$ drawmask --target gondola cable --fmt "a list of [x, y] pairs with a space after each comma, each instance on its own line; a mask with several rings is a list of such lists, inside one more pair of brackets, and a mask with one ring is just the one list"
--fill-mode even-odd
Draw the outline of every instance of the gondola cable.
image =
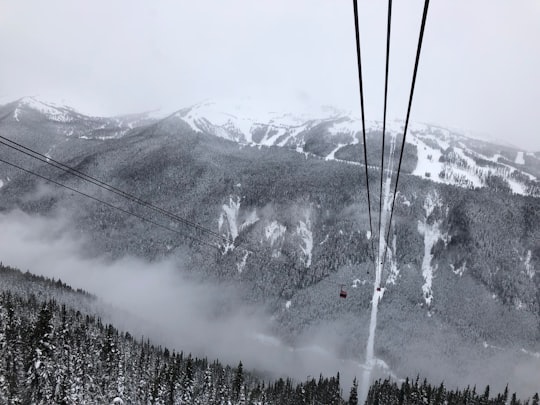
[[16, 142], [0, 135], [0, 143], [17, 151], [63, 171], [108, 191], [166, 216], [174, 220], [197, 229], [219, 239], [224, 242], [229, 243], [229, 239], [201, 225], [177, 215], [155, 205], [141, 199], [135, 196], [76, 169], [51, 158]]
[[0, 158], [0, 162], [8, 165], [47, 181], [76, 193], [114, 209], [129, 215], [131, 215], [141, 220], [162, 228], [169, 231], [191, 239], [200, 243], [216, 249], [221, 250], [220, 246], [205, 241], [196, 237], [184, 233], [164, 225], [120, 207], [114, 205], [76, 189], [61, 183], [28, 169], [26, 169], [18, 165], [4, 160]]
[[[415, 62], [410, 93], [406, 118], [405, 123], [400, 155], [396, 177], [396, 181], [394, 189], [387, 234], [386, 235], [386, 241], [388, 241], [393, 216], [394, 208], [398, 185], [406, 138], [410, 115], [414, 92], [418, 67], [423, 39], [429, 4], [429, 0], [425, 0], [423, 13], [420, 31]], [[386, 261], [386, 257], [388, 246], [388, 242], [386, 242], [383, 258], [383, 268]]]
[[392, 0], [388, 0], [388, 5], [387, 30], [386, 53], [385, 82], [384, 97], [383, 120], [382, 142], [381, 163], [380, 172], [381, 170], [380, 183], [379, 208], [379, 215], [378, 244], [379, 244], [377, 261], [380, 257], [380, 246], [381, 236], [382, 220], [383, 198], [383, 188], [384, 166], [385, 142], [386, 123], [387, 105], [388, 83], [390, 50], [391, 26]]
[[365, 165], [365, 171], [368, 205], [369, 221], [371, 245], [371, 249], [374, 262], [374, 267], [376, 258], [373, 240], [374, 236], [372, 223], [371, 202], [370, 192], [368, 171], [367, 148], [365, 125], [365, 112], [364, 103], [363, 84], [362, 71], [361, 56], [360, 37], [358, 17], [358, 7], [357, 0], [353, 0], [353, 4], [355, 25], [355, 33], [358, 71], [361, 114], [362, 133], [363, 143], [363, 149]]

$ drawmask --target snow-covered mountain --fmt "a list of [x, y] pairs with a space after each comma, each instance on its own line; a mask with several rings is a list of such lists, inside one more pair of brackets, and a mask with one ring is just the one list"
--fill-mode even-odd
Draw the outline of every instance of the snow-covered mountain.
[[[214, 102], [206, 102], [181, 110], [169, 118], [180, 118], [195, 131], [207, 133], [232, 141], [251, 146], [273, 146], [290, 148], [302, 153], [311, 153], [327, 160], [339, 160], [360, 164], [364, 164], [359, 153], [350, 154], [352, 147], [362, 144], [361, 121], [349, 113], [330, 108], [296, 115], [290, 113], [266, 112], [245, 104], [222, 104]], [[477, 188], [495, 185], [520, 195], [540, 195], [540, 156], [534, 153], [474, 139], [458, 132], [433, 125], [416, 123], [409, 126], [406, 148], [415, 150], [416, 164], [410, 174], [436, 182], [470, 188]], [[382, 130], [382, 122], [368, 121], [365, 126], [369, 141], [376, 142]], [[391, 136], [402, 137], [405, 122], [394, 120], [387, 123], [387, 133]], [[367, 162], [371, 166], [378, 164], [378, 158]]]
[[[452, 130], [425, 124], [410, 125], [386, 263], [378, 278], [374, 277], [359, 119], [350, 114], [330, 109], [294, 115], [235, 104], [204, 103], [155, 120], [149, 120], [86, 117], [67, 108], [18, 101], [0, 108], [0, 134], [58, 160], [211, 230], [211, 235], [110, 194], [54, 168], [1, 145], [0, 157], [61, 183], [101, 197], [123, 209], [122, 213], [71, 193], [4, 164], [0, 164], [0, 211], [7, 212], [15, 208], [34, 214], [54, 216], [58, 212], [67, 213], [77, 231], [87, 235], [86, 254], [178, 259], [199, 276], [238, 283], [243, 300], [268, 304], [287, 341], [293, 342], [323, 322], [344, 337], [335, 350], [357, 359], [368, 336], [369, 310], [373, 297], [381, 299], [372, 362], [384, 361], [397, 376], [428, 370], [439, 381], [471, 381], [462, 373], [466, 362], [471, 373], [478, 374], [473, 362], [496, 356], [500, 347], [523, 349], [534, 358], [539, 351], [540, 283], [540, 215], [537, 180], [540, 176], [540, 154], [476, 140]], [[381, 123], [368, 123], [367, 144], [372, 206], [378, 208]], [[396, 167], [402, 122], [389, 122], [385, 169]], [[183, 235], [214, 243], [217, 235], [235, 242], [218, 252]], [[178, 230], [175, 234], [124, 214], [127, 210]], [[344, 285], [349, 294], [346, 300], [339, 299], [339, 285]], [[386, 182], [383, 208], [387, 208], [391, 187]], [[105, 134], [95, 129], [108, 123], [110, 131]], [[439, 370], [453, 366], [454, 375]], [[374, 293], [374, 282], [382, 288]]]
[[61, 135], [86, 139], [110, 139], [122, 137], [131, 129], [155, 121], [150, 114], [146, 113], [114, 117], [94, 117], [85, 115], [68, 106], [40, 99], [36, 97], [25, 97], [1, 107], [3, 119], [8, 119], [19, 125], [42, 125], [56, 126], [56, 132]]

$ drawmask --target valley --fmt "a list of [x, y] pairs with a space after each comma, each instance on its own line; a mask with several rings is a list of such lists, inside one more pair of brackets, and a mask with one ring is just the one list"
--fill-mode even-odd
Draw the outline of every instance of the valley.
[[[113, 261], [131, 256], [151, 263], [171, 259], [182, 273], [203, 283], [233, 284], [243, 305], [260, 306], [273, 321], [269, 336], [287, 347], [309, 347], [309, 335], [317, 335], [316, 343], [337, 358], [358, 363], [358, 378], [365, 367], [373, 368], [375, 377], [391, 374], [399, 378], [420, 375], [455, 386], [488, 385], [502, 392], [506, 383], [531, 395], [536, 388], [522, 377], [520, 369], [537, 367], [540, 350], [540, 216], [540, 154], [470, 138], [457, 132], [427, 124], [414, 124], [407, 139], [386, 264], [374, 271], [359, 119], [331, 108], [311, 116], [260, 112], [208, 102], [157, 118], [142, 114], [111, 118], [91, 117], [35, 99], [23, 99], [0, 107], [0, 135], [200, 225], [203, 229], [180, 223], [18, 152], [4, 144], [0, 146], [0, 157], [178, 231], [171, 233], [23, 173], [0, 163], [0, 212], [7, 216], [19, 209], [29, 216], [48, 220], [67, 219], [61, 233], [82, 233], [81, 246], [86, 255]], [[371, 122], [367, 130], [368, 160], [373, 212], [378, 214], [379, 190], [380, 123]], [[393, 141], [386, 147], [389, 158], [383, 205], [388, 212], [397, 149], [401, 143], [401, 123], [395, 122], [388, 128]], [[345, 285], [349, 293], [345, 300], [338, 297], [339, 285]], [[218, 249], [198, 243], [197, 239], [218, 245]], [[370, 340], [374, 310], [377, 321]]]

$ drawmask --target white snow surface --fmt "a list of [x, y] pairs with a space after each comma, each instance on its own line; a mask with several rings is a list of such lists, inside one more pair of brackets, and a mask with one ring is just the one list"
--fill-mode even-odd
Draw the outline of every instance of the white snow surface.
[[367, 280], [365, 280], [355, 279], [354, 281], [353, 279], [352, 286], [353, 288], [357, 288], [360, 285], [364, 286], [367, 282]]
[[399, 276], [399, 270], [397, 266], [397, 262], [394, 257], [394, 253], [396, 250], [396, 236], [394, 235], [392, 242], [392, 249], [389, 248], [387, 254], [388, 255], [387, 262], [389, 266], [389, 274], [385, 284], [390, 284], [395, 285], [397, 280]]
[[19, 100], [19, 104], [14, 113], [14, 117], [18, 122], [19, 120], [18, 116], [21, 108], [26, 108], [34, 110], [45, 115], [49, 119], [53, 121], [60, 122], [71, 122], [73, 119], [71, 113], [75, 112], [70, 107], [58, 105], [54, 103], [41, 101], [35, 97], [25, 97]]
[[278, 222], [274, 220], [267, 225], [264, 230], [265, 234], [265, 238], [269, 241], [272, 248], [273, 248], [272, 253], [272, 257], [276, 258], [281, 256], [281, 252], [280, 247], [285, 235], [286, 231], [286, 227]]
[[[195, 105], [187, 109], [179, 111], [175, 115], [183, 120], [195, 131], [199, 132], [208, 130], [216, 135], [233, 141], [258, 144], [268, 146], [275, 145], [277, 140], [288, 132], [291, 137], [309, 126], [308, 123], [312, 121], [320, 122], [322, 120], [338, 116], [337, 110], [323, 107], [315, 108], [299, 105], [288, 108], [281, 103], [278, 110], [267, 102], [246, 99], [244, 100], [224, 100], [206, 101]], [[252, 135], [255, 130], [265, 126], [269, 126], [268, 130], [272, 129], [278, 132], [269, 137], [269, 130], [261, 142], [254, 142]], [[286, 138], [281, 145], [282, 147], [287, 142]]]
[[245, 251], [242, 260], [238, 263], [236, 264], [237, 266], [238, 273], [242, 273], [246, 265], [247, 259], [249, 255], [250, 252], [249, 251]]
[[305, 257], [306, 258], [302, 259], [302, 260], [306, 267], [310, 267], [312, 259], [313, 239], [313, 235], [311, 229], [311, 221], [308, 216], [305, 221], [299, 221], [299, 224], [297, 228], [297, 233], [302, 239], [302, 243], [300, 247]]
[[457, 268], [457, 270], [453, 264], [450, 265], [452, 270], [454, 274], [458, 275], [460, 277], [463, 275], [466, 270], [466, 261], [464, 261], [460, 268]]
[[[371, 374], [372, 370], [377, 364], [374, 352], [375, 337], [378, 313], [378, 306], [384, 295], [384, 289], [381, 285], [383, 266], [383, 259], [385, 248], [385, 232], [383, 232], [378, 242], [378, 252], [372, 298], [371, 303], [371, 310], [368, 339], [366, 346], [366, 351], [363, 376], [360, 388], [360, 394], [365, 401], [371, 381]], [[390, 162], [387, 172], [387, 176], [384, 182], [383, 205], [381, 219], [381, 229], [386, 229], [387, 223], [387, 217], [391, 207], [392, 196], [390, 189], [396, 142], [396, 133], [390, 133], [390, 152], [388, 160]]]
[[[233, 242], [238, 236], [238, 215], [240, 207], [240, 198], [238, 197], [234, 198], [230, 197], [228, 204], [222, 205], [222, 209], [226, 217], [229, 229], [229, 233]], [[220, 219], [222, 224], [223, 219]]]
[[265, 235], [266, 239], [270, 241], [271, 246], [274, 246], [275, 243], [279, 241], [279, 239], [283, 237], [286, 231], [286, 227], [283, 225], [274, 220], [269, 224], [265, 227]]
[[532, 251], [528, 249], [526, 257], [524, 261], [524, 264], [527, 276], [531, 279], [533, 278], [536, 272], [534, 266], [531, 262], [532, 255]]
[[[264, 102], [249, 100], [223, 100], [203, 102], [175, 114], [187, 123], [196, 131], [207, 131], [212, 134], [226, 139], [248, 145], [288, 147], [306, 156], [321, 157], [306, 153], [304, 149], [305, 142], [304, 131], [324, 122], [328, 139], [335, 147], [322, 159], [354, 164], [358, 163], [336, 159], [335, 155], [340, 149], [360, 142], [362, 124], [360, 119], [349, 112], [334, 109], [309, 106], [287, 106], [281, 105], [276, 109]], [[417, 146], [418, 161], [412, 175], [436, 182], [468, 188], [486, 187], [487, 176], [495, 175], [503, 178], [514, 193], [525, 195], [529, 192], [527, 186], [522, 180], [510, 176], [516, 171], [534, 181], [536, 177], [525, 171], [526, 167], [518, 169], [510, 165], [508, 160], [498, 153], [491, 156], [487, 156], [469, 147], [471, 138], [469, 133], [461, 130], [451, 130], [434, 125], [421, 123], [410, 123], [406, 144]], [[401, 120], [387, 120], [386, 131], [393, 136], [402, 135], [405, 123]], [[366, 132], [381, 131], [383, 126], [381, 121], [366, 121]], [[515, 164], [524, 165], [524, 154], [529, 152], [517, 152]], [[495, 162], [494, 166], [478, 165], [473, 158]], [[443, 155], [449, 154], [452, 159], [442, 159]]]
[[422, 262], [422, 275], [424, 279], [424, 283], [422, 286], [423, 296], [428, 307], [432, 305], [433, 295], [432, 286], [434, 275], [438, 265], [432, 268], [431, 261], [433, 256], [431, 251], [436, 242], [440, 239], [446, 240], [446, 238], [441, 232], [439, 228], [441, 221], [436, 221], [430, 224], [429, 219], [435, 208], [441, 204], [439, 196], [435, 193], [427, 194], [424, 204], [424, 208], [426, 215], [424, 220], [418, 221], [418, 230], [420, 234], [424, 236], [424, 254]]
[[326, 156], [325, 160], [335, 160], [335, 153], [340, 149], [345, 146], [347, 145], [345, 144], [341, 144], [340, 142], [336, 148], [329, 153], [330, 154]]
[[254, 224], [260, 220], [260, 219], [257, 215], [256, 209], [255, 209], [249, 213], [243, 223], [241, 224], [240, 229], [241, 230], [245, 229], [247, 227]]

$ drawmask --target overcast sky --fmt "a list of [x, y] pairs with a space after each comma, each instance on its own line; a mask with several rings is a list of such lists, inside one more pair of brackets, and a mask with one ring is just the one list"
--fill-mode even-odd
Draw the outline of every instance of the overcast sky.
[[[67, 103], [88, 114], [109, 115], [156, 109], [177, 109], [208, 99], [252, 98], [287, 105], [292, 101], [312, 105], [326, 104], [359, 112], [352, 2], [348, 0], [96, 0], [88, 1], [55, 0], [0, 0], [0, 101], [5, 102], [27, 95], [35, 95], [48, 100]], [[411, 120], [434, 123], [488, 135], [529, 150], [540, 150], [539, 122], [540, 100], [540, 0], [439, 0], [431, 1]], [[411, 78], [423, 2], [419, 0], [394, 1], [389, 92], [389, 118], [404, 118]], [[366, 119], [381, 119], [384, 77], [386, 2], [359, 0], [360, 23], [366, 92]]]

